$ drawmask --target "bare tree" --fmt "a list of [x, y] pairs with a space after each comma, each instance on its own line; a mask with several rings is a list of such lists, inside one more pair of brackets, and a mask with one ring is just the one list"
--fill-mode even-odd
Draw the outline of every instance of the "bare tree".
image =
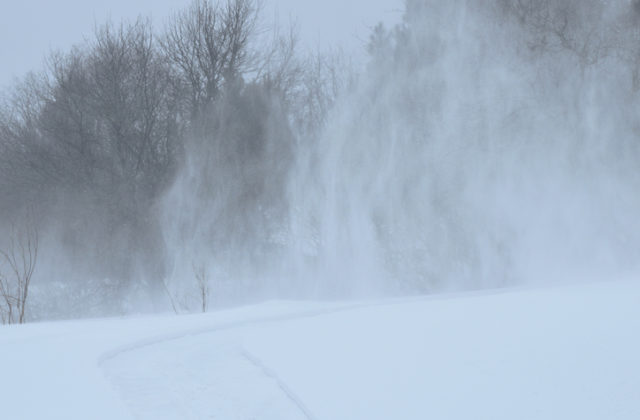
[[[97, 28], [94, 39], [83, 44], [66, 53], [51, 54], [43, 75], [29, 77], [16, 88], [0, 114], [0, 208], [17, 215], [28, 202], [36, 201], [43, 206], [54, 205], [55, 209], [47, 214], [66, 222], [58, 225], [71, 236], [84, 235], [81, 241], [68, 241], [67, 245], [79, 248], [90, 235], [102, 237], [113, 258], [118, 258], [121, 263], [95, 264], [91, 269], [101, 270], [97, 275], [127, 281], [134, 264], [144, 264], [150, 271], [150, 278], [162, 278], [160, 259], [159, 227], [149, 210], [174, 178], [181, 152], [183, 122], [179, 87], [170, 67], [159, 52], [149, 20], [139, 20], [119, 25], [109, 23]], [[136, 249], [138, 260], [131, 258], [129, 249]], [[58, 201], [59, 194], [64, 194], [70, 200]], [[80, 231], [79, 225], [88, 226]]]
[[498, 0], [497, 4], [504, 14], [515, 17], [520, 24], [528, 29], [531, 35], [528, 42], [530, 50], [541, 52], [570, 52], [578, 60], [582, 73], [588, 67], [597, 63], [611, 54], [615, 46], [615, 39], [616, 31], [609, 15], [613, 6], [607, 2], [599, 0]]
[[203, 313], [207, 312], [209, 301], [209, 291], [210, 293], [208, 271], [204, 265], [196, 265], [194, 262], [193, 268], [196, 279], [199, 299], [200, 299], [201, 309]]
[[99, 119], [104, 147], [110, 161], [106, 167], [116, 172], [109, 175], [128, 184], [139, 184], [137, 191], [153, 195], [163, 183], [175, 158], [180, 130], [177, 118], [177, 93], [167, 68], [157, 53], [150, 23], [144, 20], [139, 20], [132, 24], [115, 27], [107, 24], [97, 31], [95, 41], [88, 59], [88, 69], [91, 85], [92, 110]]
[[179, 314], [178, 306], [176, 300], [176, 299], [169, 289], [169, 287], [167, 283], [167, 279], [163, 279], [162, 282], [163, 289], [167, 296], [173, 310], [176, 315]]
[[260, 4], [255, 0], [228, 0], [224, 3], [215, 3], [209, 0], [195, 0], [188, 9], [175, 15], [168, 26], [164, 37], [161, 42], [163, 51], [183, 80], [189, 92], [189, 96], [192, 120], [218, 97], [224, 84], [235, 84], [242, 71], [250, 67], [252, 55], [249, 50], [250, 38], [254, 33]]
[[291, 100], [294, 105], [290, 108], [293, 115], [294, 126], [299, 133], [301, 138], [311, 138], [320, 133], [326, 122], [329, 112], [333, 107], [338, 96], [353, 87], [356, 77], [351, 61], [340, 51], [317, 53], [307, 58], [303, 64], [299, 84], [293, 91]]
[[29, 289], [37, 261], [39, 240], [37, 228], [30, 222], [26, 222], [22, 231], [13, 227], [7, 251], [0, 250], [0, 257], [8, 267], [9, 274], [0, 273], [0, 308], [0, 318], [4, 324], [21, 323], [26, 322], [26, 310], [29, 294]]
[[158, 54], [149, 21], [139, 20], [131, 24], [114, 25], [108, 24], [98, 28], [93, 42], [75, 48], [68, 53], [56, 53], [49, 56], [47, 72], [40, 76], [31, 76], [17, 87], [0, 122], [0, 138], [7, 153], [0, 155], [0, 172], [12, 174], [11, 179], [20, 180], [24, 189], [42, 184], [60, 186], [78, 190], [109, 194], [114, 191], [132, 190], [137, 196], [153, 196], [169, 182], [180, 149], [179, 94], [169, 68]]
[[260, 82], [268, 90], [279, 94], [283, 103], [288, 107], [293, 106], [294, 98], [301, 84], [305, 69], [305, 64], [299, 57], [297, 48], [298, 38], [296, 27], [292, 23], [284, 33], [277, 26], [271, 31], [271, 35], [259, 48], [262, 52], [256, 56], [255, 75], [255, 80]]

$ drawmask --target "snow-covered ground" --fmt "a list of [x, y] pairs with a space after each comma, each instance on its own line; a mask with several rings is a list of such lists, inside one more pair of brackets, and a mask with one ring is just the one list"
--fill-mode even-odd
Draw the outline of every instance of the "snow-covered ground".
[[640, 419], [640, 282], [629, 281], [547, 289], [476, 293], [359, 304], [302, 303], [278, 302], [202, 315], [75, 321], [0, 327], [0, 417], [8, 419], [333, 419]]

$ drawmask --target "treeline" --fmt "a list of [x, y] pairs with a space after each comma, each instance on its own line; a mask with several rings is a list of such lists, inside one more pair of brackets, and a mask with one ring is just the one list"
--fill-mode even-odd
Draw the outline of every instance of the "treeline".
[[[0, 226], [0, 232], [11, 232], [26, 212], [38, 233], [38, 261], [27, 318], [94, 314], [135, 309], [140, 299], [181, 311], [264, 297], [349, 296], [497, 286], [552, 277], [635, 269], [640, 258], [640, 225], [633, 220], [638, 212], [640, 99], [640, 7], [636, 1], [564, 0], [512, 0], [470, 1], [406, 0], [403, 21], [393, 28], [373, 27], [367, 46], [368, 65], [357, 77], [341, 55], [306, 55], [297, 51], [295, 33], [288, 28], [266, 28], [261, 22], [258, 0], [197, 0], [157, 30], [147, 20], [101, 25], [90, 40], [67, 51], [49, 55], [45, 71], [31, 74], [7, 94], [0, 108]], [[0, 236], [0, 250], [6, 249], [9, 235]]]
[[[68, 51], [56, 52], [47, 57], [45, 71], [32, 73], [7, 94], [0, 110], [0, 220], [7, 224], [19, 221], [26, 208], [35, 213], [43, 244], [39, 277], [44, 285], [58, 281], [61, 300], [71, 300], [73, 293], [80, 293], [79, 305], [91, 306], [82, 300], [117, 300], [132, 288], [160, 290], [172, 260], [168, 253], [163, 223], [180, 224], [178, 237], [198, 233], [207, 248], [218, 242], [230, 247], [239, 235], [259, 235], [247, 226], [276, 225], [284, 219], [285, 186], [299, 137], [309, 137], [324, 117], [331, 95], [328, 83], [316, 76], [330, 61], [325, 57], [305, 57], [295, 49], [297, 40], [293, 29], [267, 27], [261, 22], [259, 4], [256, 0], [194, 1], [188, 8], [175, 14], [159, 32], [144, 18], [133, 22], [107, 23], [97, 28], [92, 38]], [[171, 203], [173, 207], [188, 206], [194, 219], [164, 220], [167, 194], [181, 180], [185, 183], [180, 202]], [[198, 226], [197, 213], [201, 219], [217, 216], [218, 220]], [[220, 212], [212, 215], [207, 206], [215, 206]]]

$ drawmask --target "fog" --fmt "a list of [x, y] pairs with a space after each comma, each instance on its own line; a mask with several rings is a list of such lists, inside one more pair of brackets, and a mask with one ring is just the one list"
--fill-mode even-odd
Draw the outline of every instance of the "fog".
[[30, 320], [170, 310], [182, 313], [269, 299], [354, 299], [500, 287], [549, 285], [635, 276], [640, 248], [638, 150], [640, 70], [639, 8], [635, 1], [512, 0], [472, 1], [407, 0], [401, 23], [372, 27], [362, 47], [362, 62], [336, 49], [310, 53], [287, 22], [267, 26], [251, 0], [195, 2], [160, 27], [142, 19], [131, 25], [98, 28], [95, 39], [48, 58], [48, 68], [7, 89], [0, 117], [0, 214], [4, 232], [0, 249], [8, 249], [37, 228], [39, 251], [27, 308]]

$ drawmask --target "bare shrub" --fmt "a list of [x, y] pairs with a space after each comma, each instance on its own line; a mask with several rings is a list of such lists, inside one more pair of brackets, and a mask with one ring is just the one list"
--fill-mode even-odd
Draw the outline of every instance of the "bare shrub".
[[7, 250], [0, 250], [0, 258], [3, 264], [8, 267], [8, 274], [0, 273], [0, 318], [3, 324], [25, 323], [26, 319], [26, 309], [29, 293], [29, 289], [36, 265], [38, 253], [38, 232], [32, 223], [26, 223], [22, 229], [13, 228]]
[[197, 284], [198, 296], [200, 300], [201, 307], [202, 313], [207, 312], [209, 301], [209, 292], [210, 292], [208, 271], [204, 265], [196, 266], [194, 263], [193, 268], [196, 279]]

